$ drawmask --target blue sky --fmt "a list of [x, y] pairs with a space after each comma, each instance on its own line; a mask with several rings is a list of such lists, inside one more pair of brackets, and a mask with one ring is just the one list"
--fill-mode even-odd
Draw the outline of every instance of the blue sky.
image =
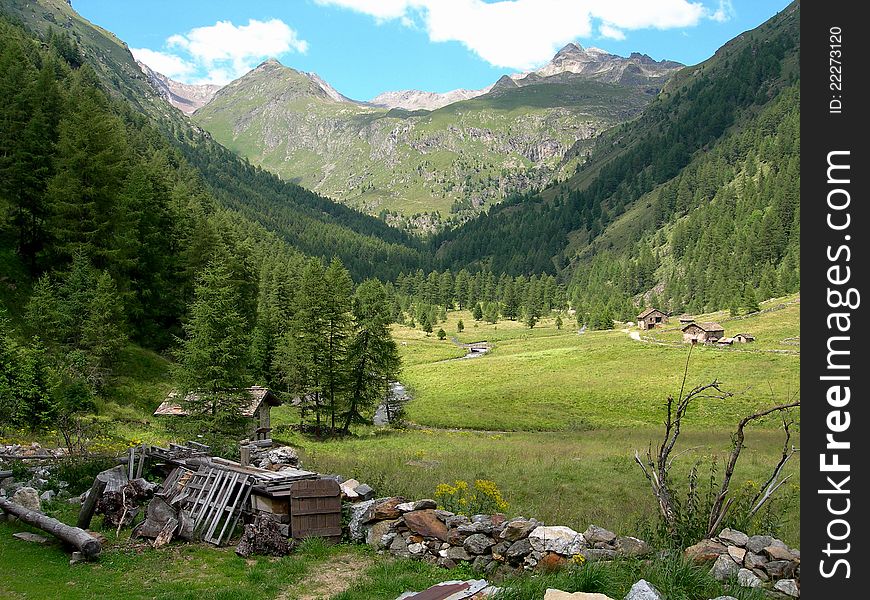
[[73, 7], [86, 18], [120, 36], [143, 62], [175, 79], [189, 83], [227, 83], [271, 56], [298, 70], [316, 72], [345, 95], [364, 101], [386, 90], [415, 89], [442, 92], [458, 88], [480, 89], [503, 75], [542, 66], [569, 40], [625, 56], [635, 51], [688, 64], [700, 63], [733, 37], [764, 22], [789, 3], [785, 0], [252, 0], [150, 0], [146, 2], [119, 2], [112, 0], [73, 0]]

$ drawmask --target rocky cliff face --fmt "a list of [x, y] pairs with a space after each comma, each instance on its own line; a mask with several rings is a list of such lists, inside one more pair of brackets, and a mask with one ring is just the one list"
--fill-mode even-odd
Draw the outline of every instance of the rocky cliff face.
[[417, 90], [409, 90], [386, 92], [378, 95], [370, 101], [371, 105], [388, 108], [399, 108], [410, 111], [419, 110], [436, 110], [452, 103], [470, 99], [480, 96], [488, 92], [492, 85], [479, 90], [459, 89], [443, 93], [428, 92]]
[[137, 61], [137, 63], [153, 88], [166, 100], [184, 113], [189, 115], [210, 101], [222, 86], [209, 84], [199, 85], [184, 84], [173, 80], [153, 70], [144, 63]]

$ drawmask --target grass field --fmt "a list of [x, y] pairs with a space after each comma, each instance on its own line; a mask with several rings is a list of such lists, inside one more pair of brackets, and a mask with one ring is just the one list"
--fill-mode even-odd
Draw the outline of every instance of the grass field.
[[[661, 423], [664, 399], [679, 392], [688, 352], [677, 326], [653, 332], [654, 337], [675, 344], [656, 344], [633, 340], [625, 330], [587, 331], [580, 336], [570, 322], [560, 332], [549, 318], [531, 330], [519, 322], [475, 323], [468, 311], [453, 311], [441, 327], [462, 342], [486, 340], [493, 346], [489, 354], [472, 360], [446, 361], [465, 353], [448, 339], [443, 341], [406, 327], [396, 326], [393, 333], [400, 342], [405, 365], [402, 378], [414, 399], [406, 406], [409, 420], [428, 427], [494, 430], [580, 431], [591, 428], [640, 427]], [[688, 386], [719, 380], [734, 396], [724, 401], [702, 400], [691, 411], [692, 423], [700, 427], [728, 427], [756, 408], [777, 403], [799, 390], [799, 346], [782, 344], [782, 340], [799, 339], [799, 303], [788, 297], [764, 303], [763, 308], [777, 307], [788, 301], [784, 308], [741, 319], [728, 319], [722, 314], [698, 316], [698, 320], [717, 319], [726, 327], [726, 336], [746, 330], [759, 338], [754, 344], [731, 348], [695, 347], [689, 367]], [[467, 326], [461, 335], [455, 331], [459, 318]]]

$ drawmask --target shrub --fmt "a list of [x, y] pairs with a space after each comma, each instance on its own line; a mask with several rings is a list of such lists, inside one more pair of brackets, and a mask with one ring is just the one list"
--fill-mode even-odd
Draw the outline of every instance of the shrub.
[[453, 485], [447, 484], [438, 484], [435, 493], [435, 498], [441, 508], [459, 514], [469, 516], [477, 514], [490, 514], [506, 511], [510, 506], [503, 498], [501, 492], [494, 481], [477, 479], [471, 487], [465, 480], [456, 480]]

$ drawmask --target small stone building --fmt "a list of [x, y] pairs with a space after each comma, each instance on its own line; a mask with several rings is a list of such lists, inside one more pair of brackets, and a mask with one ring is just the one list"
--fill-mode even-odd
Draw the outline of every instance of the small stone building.
[[698, 343], [714, 343], [724, 336], [724, 329], [720, 324], [712, 322], [706, 322], [704, 323], [690, 323], [682, 328], [684, 342], [693, 344]]
[[645, 330], [652, 329], [661, 324], [668, 323], [668, 315], [658, 309], [652, 308], [648, 308], [637, 316], [638, 327]]
[[[250, 402], [240, 408], [240, 415], [251, 420], [251, 439], [264, 440], [270, 438], [271, 425], [270, 412], [272, 407], [281, 403], [277, 396], [268, 389], [260, 386], [254, 386], [245, 389], [250, 398]], [[189, 415], [179, 400], [179, 393], [173, 390], [154, 412], [154, 416], [165, 416], [184, 417]], [[195, 404], [198, 400], [197, 393], [190, 393], [185, 398], [185, 404]]]
[[754, 342], [755, 338], [753, 335], [745, 333], [739, 333], [734, 336], [734, 341], [738, 343], [745, 343]]

